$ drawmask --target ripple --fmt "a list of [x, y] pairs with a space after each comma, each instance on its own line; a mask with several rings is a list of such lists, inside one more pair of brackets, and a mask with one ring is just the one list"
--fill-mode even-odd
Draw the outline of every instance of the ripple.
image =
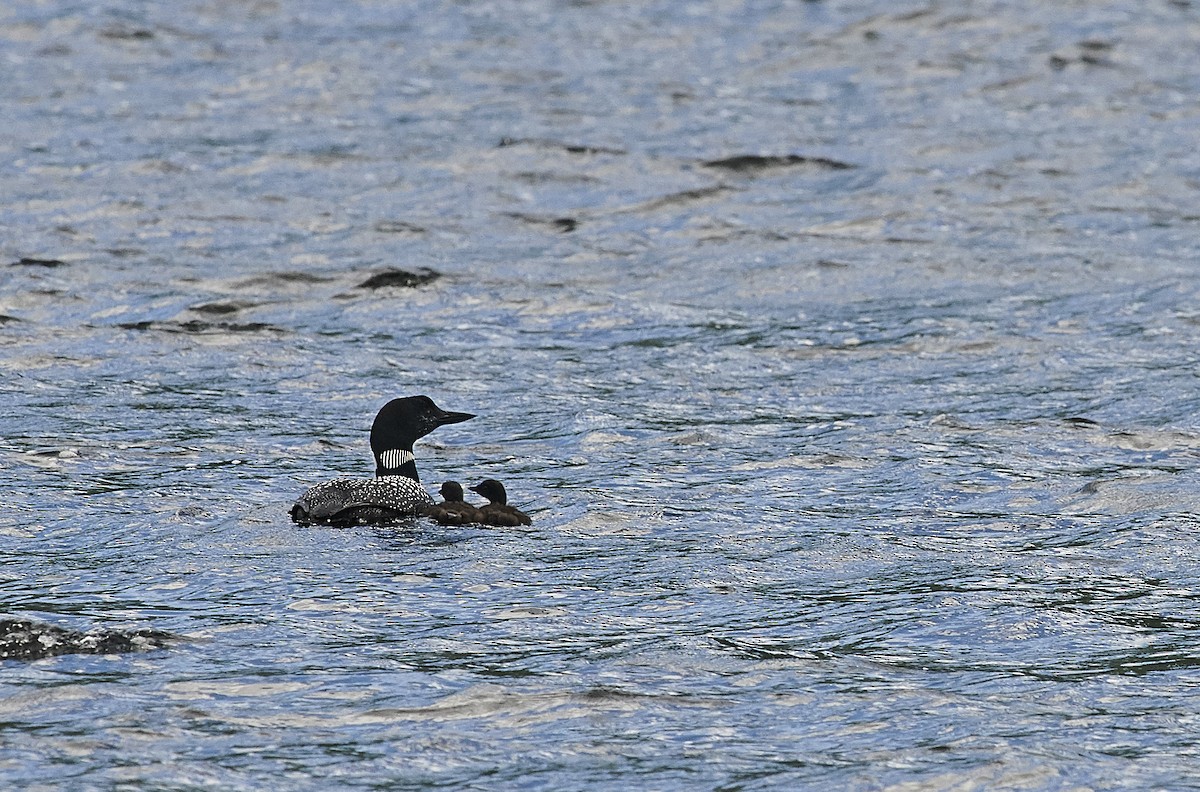
[[[0, 443], [0, 587], [22, 658], [5, 660], [1, 762], [6, 786], [571, 789], [1180, 788], [1193, 778], [1197, 502], [1195, 204], [1193, 13], [1184, 3], [900, 8], [882, 2], [725, 4], [702, 13], [676, 4], [339, 4], [312, 0], [302, 6], [27, 3], [5, 17], [5, 223], [12, 239], [0, 283], [0, 393], [6, 424]], [[529, 529], [441, 528], [427, 521], [343, 530], [292, 525], [286, 509], [307, 484], [337, 475], [370, 475], [369, 421], [385, 400], [418, 392], [479, 417], [415, 444], [422, 481], [501, 479], [537, 520]]]

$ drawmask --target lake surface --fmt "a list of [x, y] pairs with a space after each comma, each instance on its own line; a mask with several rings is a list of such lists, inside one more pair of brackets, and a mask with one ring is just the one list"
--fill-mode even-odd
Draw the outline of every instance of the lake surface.
[[[73, 2], [50, 0], [0, 8], [0, 614], [32, 649], [0, 659], [0, 783], [10, 789], [1082, 789], [1179, 789], [1200, 786], [1200, 277], [1200, 4], [1193, 2], [797, 2], [695, 3]], [[367, 430], [384, 401], [421, 392], [477, 419], [438, 430], [416, 446], [424, 484], [499, 478], [534, 521], [529, 529], [295, 527], [286, 512], [305, 487], [337, 475], [371, 475]], [[372, 277], [426, 268], [441, 277], [412, 287]]]

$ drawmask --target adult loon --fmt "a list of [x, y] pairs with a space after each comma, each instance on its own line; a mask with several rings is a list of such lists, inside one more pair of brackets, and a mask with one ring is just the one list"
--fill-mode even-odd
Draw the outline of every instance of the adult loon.
[[370, 443], [376, 463], [376, 479], [339, 478], [316, 485], [304, 493], [293, 506], [290, 513], [293, 521], [301, 525], [320, 524], [339, 526], [366, 524], [387, 524], [403, 518], [418, 515], [433, 501], [420, 484], [413, 451], [414, 442], [441, 426], [473, 419], [473, 414], [441, 410], [427, 395], [394, 399], [382, 407], [371, 426]]
[[439, 493], [444, 498], [443, 503], [428, 505], [422, 513], [442, 525], [460, 525], [477, 524], [482, 522], [482, 515], [476, 507], [464, 501], [464, 493], [461, 484], [455, 481], [447, 481], [441, 486]]
[[3, 616], [0, 620], [0, 660], [34, 660], [71, 653], [92, 654], [107, 654], [165, 648], [179, 637], [170, 633], [152, 629], [120, 630], [105, 630], [93, 629], [85, 632], [21, 618]]
[[507, 526], [530, 525], [531, 521], [530, 517], [514, 507], [507, 504], [507, 497], [505, 489], [502, 483], [493, 479], [487, 479], [469, 489], [486, 498], [490, 502], [479, 508], [483, 524], [495, 526]]

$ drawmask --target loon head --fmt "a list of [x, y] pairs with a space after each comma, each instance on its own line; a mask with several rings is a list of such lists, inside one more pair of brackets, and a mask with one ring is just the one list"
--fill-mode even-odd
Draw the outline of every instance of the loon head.
[[455, 481], [446, 481], [440, 488], [439, 493], [446, 502], [460, 502], [464, 501], [464, 492], [461, 484]]
[[487, 499], [490, 503], [494, 503], [500, 505], [506, 505], [507, 499], [505, 488], [501, 482], [493, 479], [487, 479], [476, 485], [469, 488], [472, 491]]
[[370, 444], [377, 464], [376, 476], [403, 475], [419, 482], [412, 449], [414, 442], [440, 426], [461, 422], [473, 418], [473, 414], [441, 410], [428, 396], [422, 395], [395, 399], [387, 403], [378, 413], [373, 423], [370, 436]]

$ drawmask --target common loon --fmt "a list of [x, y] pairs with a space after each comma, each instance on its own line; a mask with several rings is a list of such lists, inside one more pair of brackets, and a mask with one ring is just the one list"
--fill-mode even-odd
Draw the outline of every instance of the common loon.
[[374, 420], [370, 436], [370, 444], [376, 463], [376, 479], [337, 478], [312, 487], [297, 500], [290, 512], [292, 520], [300, 525], [321, 524], [340, 526], [370, 524], [387, 524], [403, 518], [417, 515], [434, 502], [420, 485], [413, 450], [413, 442], [441, 426], [461, 422], [476, 417], [470, 413], [444, 411], [425, 395], [394, 399], [383, 406]]
[[26, 619], [5, 616], [0, 619], [0, 660], [34, 660], [71, 653], [94, 654], [107, 654], [165, 648], [179, 637], [172, 634], [154, 629], [139, 629], [130, 631], [110, 630], [91, 630], [84, 632]]
[[425, 508], [424, 514], [442, 525], [460, 525], [477, 524], [482, 522], [482, 515], [476, 507], [464, 501], [464, 493], [461, 484], [455, 481], [446, 481], [438, 491], [444, 499], [442, 503], [430, 505]]
[[487, 479], [469, 489], [486, 498], [490, 502], [479, 509], [483, 524], [495, 526], [531, 525], [531, 518], [514, 507], [507, 505], [507, 496], [503, 484], [493, 479]]

